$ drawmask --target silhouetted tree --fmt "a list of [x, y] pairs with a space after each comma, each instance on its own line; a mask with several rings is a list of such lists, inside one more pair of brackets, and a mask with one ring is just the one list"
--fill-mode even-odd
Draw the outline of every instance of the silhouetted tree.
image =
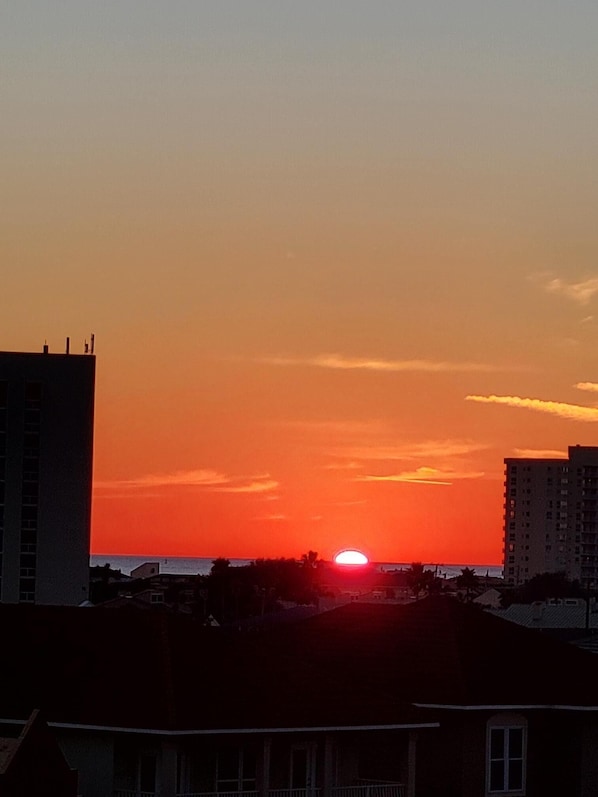
[[237, 567], [231, 566], [229, 560], [222, 558], [214, 560], [210, 573], [201, 584], [202, 593], [196, 593], [197, 612], [201, 611], [206, 616], [211, 614], [221, 623], [229, 623], [253, 616], [258, 616], [279, 610], [283, 601], [306, 604], [315, 602], [318, 594], [317, 583], [320, 563], [317, 552], [310, 551], [299, 560], [293, 558], [257, 559], [249, 564]]
[[218, 575], [229, 569], [231, 565], [230, 560], [222, 557], [219, 557], [212, 561], [212, 567], [210, 573], [212, 575]]
[[465, 598], [468, 603], [473, 599], [474, 594], [479, 590], [479, 580], [473, 568], [466, 567], [461, 570], [461, 574], [457, 577], [456, 582], [458, 589], [465, 590]]
[[302, 554], [301, 559], [301, 563], [303, 567], [315, 569], [319, 563], [318, 554], [317, 552], [310, 550], [306, 553]]
[[439, 581], [431, 570], [426, 570], [421, 562], [413, 562], [410, 567], [406, 572], [407, 583], [413, 594], [418, 599], [420, 592], [431, 592], [436, 591], [436, 588], [440, 586]]
[[110, 563], [106, 563], [102, 566], [96, 566], [90, 567], [90, 601], [93, 603], [101, 603], [117, 596], [118, 589], [116, 581], [122, 578], [122, 574], [120, 570], [112, 570]]
[[567, 579], [565, 572], [555, 572], [537, 574], [524, 584], [511, 591], [503, 593], [503, 605], [507, 606], [511, 603], [531, 603], [535, 601], [541, 601], [551, 598], [578, 597], [586, 597], [579, 581]]

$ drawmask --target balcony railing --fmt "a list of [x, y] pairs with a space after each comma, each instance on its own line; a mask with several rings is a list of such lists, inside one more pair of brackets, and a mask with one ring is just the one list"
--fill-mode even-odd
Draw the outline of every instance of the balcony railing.
[[247, 791], [238, 792], [240, 791], [214, 792], [187, 792], [177, 793], [176, 797], [260, 797], [260, 792], [255, 790]]
[[[331, 788], [331, 797], [405, 797], [405, 788], [403, 784], [393, 783], [376, 784], [368, 783], [351, 786], [339, 786]], [[319, 788], [303, 788], [301, 789], [271, 789], [267, 791], [266, 797], [322, 797], [324, 791]], [[178, 793], [176, 797], [261, 797], [261, 791], [248, 791], [246, 792], [190, 792]], [[117, 792], [114, 797], [152, 797], [154, 796], [132, 793]]]
[[118, 789], [113, 792], [113, 797], [155, 797], [155, 792], [144, 792], [136, 790], [128, 790]]
[[356, 786], [338, 787], [334, 787], [332, 790], [333, 797], [405, 797], [404, 785], [392, 783], [394, 784], [364, 784]]
[[240, 791], [214, 792], [187, 792], [177, 793], [176, 797], [259, 797], [261, 792], [254, 790], [250, 791], [246, 791], [238, 792]]

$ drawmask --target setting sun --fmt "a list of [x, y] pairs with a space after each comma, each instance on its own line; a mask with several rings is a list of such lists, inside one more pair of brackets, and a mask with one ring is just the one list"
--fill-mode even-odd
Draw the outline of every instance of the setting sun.
[[349, 549], [351, 550], [344, 550], [335, 555], [334, 560], [336, 564], [345, 565], [363, 565], [368, 564], [369, 560], [363, 553], [357, 550]]

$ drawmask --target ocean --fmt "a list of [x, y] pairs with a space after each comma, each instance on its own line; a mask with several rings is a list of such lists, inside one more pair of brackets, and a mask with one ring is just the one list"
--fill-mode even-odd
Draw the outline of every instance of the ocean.
[[[127, 556], [107, 554], [93, 554], [90, 558], [91, 566], [103, 566], [108, 563], [112, 569], [119, 570], [128, 576], [133, 569], [147, 562], [158, 562], [160, 573], [187, 575], [208, 575], [216, 557], [199, 558], [191, 557], [135, 556]], [[472, 568], [478, 576], [487, 576], [503, 578], [503, 566], [480, 564], [452, 564], [448, 565], [431, 563], [425, 565], [426, 569], [436, 571], [440, 578], [449, 578], [459, 575], [464, 567]], [[408, 568], [411, 563], [373, 563], [381, 572]], [[229, 558], [231, 566], [242, 566], [251, 563], [253, 559], [239, 559]]]

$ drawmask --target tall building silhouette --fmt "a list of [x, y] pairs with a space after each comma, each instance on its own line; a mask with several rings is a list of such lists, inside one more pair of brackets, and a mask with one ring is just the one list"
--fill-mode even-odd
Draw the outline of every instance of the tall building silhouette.
[[568, 448], [568, 458], [541, 459], [505, 458], [504, 576], [506, 583], [513, 585], [521, 584], [542, 572], [564, 572], [568, 578], [580, 580], [584, 586], [598, 586], [598, 447], [575, 445]]
[[0, 352], [0, 601], [9, 603], [78, 604], [88, 598], [95, 369], [95, 355], [70, 354], [67, 339], [67, 354], [50, 354], [46, 345], [42, 353]]

